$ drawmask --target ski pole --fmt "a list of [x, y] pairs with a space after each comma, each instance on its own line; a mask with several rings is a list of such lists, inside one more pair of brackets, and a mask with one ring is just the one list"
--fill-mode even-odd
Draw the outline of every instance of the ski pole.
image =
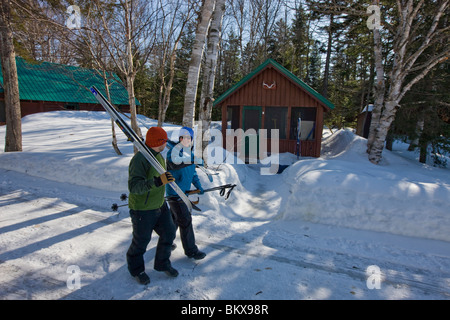
[[113, 203], [111, 207], [112, 211], [118, 211], [119, 206], [120, 207], [126, 206], [129, 204], [127, 203], [123, 205], [118, 205], [115, 203]]
[[[224, 196], [225, 195], [225, 199], [228, 199], [232, 190], [236, 187], [236, 184], [228, 184], [226, 185], [220, 186], [207, 189], [204, 190], [204, 192], [208, 192], [220, 190], [220, 196]], [[187, 192], [185, 193], [189, 195], [191, 194], [195, 194], [200, 193], [200, 190], [196, 189], [198, 190], [191, 190]], [[227, 188], [230, 188], [226, 195], [225, 194]]]
[[[128, 203], [121, 205], [116, 204], [118, 203], [113, 203], [111, 207], [112, 211], [118, 211], [118, 208], [125, 206], [128, 206]], [[190, 201], [192, 206], [194, 210], [199, 211], [201, 211], [201, 209], [196, 206], [199, 202], [199, 200], [195, 201]], [[127, 200], [128, 196], [125, 194], [121, 194], [120, 199], [120, 200], [124, 201]], [[166, 199], [170, 198], [166, 196], [165, 199]]]

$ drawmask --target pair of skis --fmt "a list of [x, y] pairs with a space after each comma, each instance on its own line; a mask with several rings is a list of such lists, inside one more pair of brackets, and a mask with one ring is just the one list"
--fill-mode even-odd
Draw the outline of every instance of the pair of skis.
[[[118, 112], [106, 98], [94, 86], [90, 88], [91, 91], [99, 102], [105, 109], [113, 120], [123, 132], [127, 137], [134, 145], [144, 156], [155, 169], [159, 174], [164, 174], [166, 171], [142, 140], [130, 127], [123, 119]], [[186, 205], [191, 213], [193, 206], [191, 202], [186, 195], [179, 187], [175, 182], [170, 182], [169, 185], [177, 194]]]

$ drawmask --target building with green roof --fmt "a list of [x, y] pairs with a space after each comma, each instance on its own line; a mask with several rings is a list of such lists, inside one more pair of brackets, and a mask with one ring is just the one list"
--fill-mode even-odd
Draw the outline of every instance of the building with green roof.
[[[94, 70], [60, 64], [46, 62], [36, 63], [31, 63], [20, 57], [16, 57], [16, 61], [19, 84], [19, 91], [22, 116], [34, 113], [59, 110], [74, 110], [105, 111], [92, 94], [89, 89], [93, 85], [103, 92], [106, 92], [103, 78]], [[108, 81], [110, 84], [110, 92], [112, 103], [118, 107], [122, 112], [129, 112], [128, 92], [116, 74], [112, 74]], [[0, 123], [5, 122], [5, 112], [3, 82], [3, 77], [1, 67], [0, 70]]]
[[[335, 108], [332, 103], [273, 59], [268, 59], [214, 101], [213, 106], [222, 109], [222, 123], [223, 145], [229, 151], [242, 152], [246, 153], [250, 149], [247, 141], [255, 131], [258, 135], [261, 129], [267, 129], [267, 151], [271, 152], [271, 129], [279, 130], [279, 153], [289, 152], [303, 156], [320, 157], [323, 123], [323, 114]], [[245, 133], [243, 138], [229, 132], [240, 132], [236, 129], [242, 129]], [[300, 117], [300, 131], [297, 124]], [[299, 144], [296, 140], [300, 132]]]

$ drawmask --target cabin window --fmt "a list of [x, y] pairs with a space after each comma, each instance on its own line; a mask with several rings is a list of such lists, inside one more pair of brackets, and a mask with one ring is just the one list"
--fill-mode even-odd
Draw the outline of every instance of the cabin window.
[[267, 129], [267, 137], [271, 139], [271, 129], [279, 129], [279, 139], [286, 139], [286, 131], [287, 123], [288, 107], [265, 107], [265, 115], [264, 128]]
[[238, 106], [228, 106], [227, 109], [227, 129], [232, 129], [236, 130], [236, 129], [240, 128], [240, 107]]
[[290, 139], [295, 140], [297, 139], [298, 118], [301, 118], [301, 131], [300, 140], [314, 140], [315, 138], [316, 109], [317, 108], [311, 107], [293, 107], [291, 111]]

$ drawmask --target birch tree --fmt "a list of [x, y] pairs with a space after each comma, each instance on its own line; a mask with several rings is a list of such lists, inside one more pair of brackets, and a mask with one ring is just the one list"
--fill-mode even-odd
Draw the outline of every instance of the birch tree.
[[[388, 132], [403, 97], [414, 85], [422, 79], [437, 65], [448, 59], [450, 52], [450, 48], [448, 44], [450, 27], [445, 17], [449, 15], [449, 0], [442, 0], [430, 2], [423, 0], [418, 1], [410, 0], [398, 0], [396, 9], [398, 13], [396, 18], [398, 22], [394, 25], [389, 25], [387, 21], [383, 23], [393, 36], [393, 61], [392, 68], [388, 75], [388, 85], [383, 85], [384, 70], [380, 55], [384, 44], [379, 31], [374, 27], [374, 45], [377, 74], [377, 90], [368, 142], [368, 148], [369, 160], [376, 165], [382, 160], [382, 153]], [[426, 50], [438, 42], [446, 43], [440, 51]], [[417, 60], [425, 55], [427, 59]], [[378, 6], [378, 0], [373, 2]]]
[[212, 110], [214, 98], [214, 87], [219, 47], [219, 43], [221, 35], [222, 23], [225, 10], [225, 0], [216, 0], [215, 10], [212, 16], [211, 24], [208, 36], [206, 59], [204, 66], [203, 73], [202, 91], [201, 92], [200, 115], [199, 117], [202, 122], [202, 133], [203, 141], [202, 150], [205, 150], [208, 144], [209, 138], [209, 129], [211, 121]]
[[19, 91], [17, 70], [15, 58], [15, 53], [13, 41], [13, 34], [11, 24], [11, 2], [8, 0], [0, 0], [0, 51], [3, 79], [3, 84], [5, 95], [6, 127], [5, 148], [5, 152], [18, 151], [22, 151], [22, 140], [21, 117], [21, 113]]
[[195, 110], [195, 105], [197, 97], [198, 82], [199, 80], [201, 63], [207, 35], [211, 19], [215, 6], [215, 0], [204, 0], [199, 16], [194, 45], [191, 56], [189, 67], [186, 89], [184, 104], [183, 120], [182, 122], [183, 126], [187, 126], [193, 128], [194, 124]]

